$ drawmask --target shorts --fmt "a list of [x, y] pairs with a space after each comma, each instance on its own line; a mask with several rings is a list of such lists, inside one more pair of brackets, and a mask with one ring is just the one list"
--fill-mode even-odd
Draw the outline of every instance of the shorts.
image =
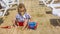
[[20, 26], [24, 26], [24, 22], [18, 22], [17, 25]]

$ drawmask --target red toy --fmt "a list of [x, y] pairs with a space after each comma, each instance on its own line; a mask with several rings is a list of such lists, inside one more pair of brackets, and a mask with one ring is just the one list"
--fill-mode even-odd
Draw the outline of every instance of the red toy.
[[4, 26], [0, 28], [6, 28], [10, 29], [12, 27], [10, 26]]

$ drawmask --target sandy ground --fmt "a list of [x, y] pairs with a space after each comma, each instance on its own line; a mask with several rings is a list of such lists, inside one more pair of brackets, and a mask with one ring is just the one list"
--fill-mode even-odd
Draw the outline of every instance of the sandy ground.
[[[25, 0], [24, 3], [27, 9], [27, 12], [31, 15], [33, 20], [37, 22], [38, 22], [38, 26], [36, 30], [31, 30], [27, 29], [29, 30], [26, 29], [22, 31], [21, 29], [13, 27], [9, 29], [6, 29], [0, 28], [0, 34], [60, 34], [60, 28], [58, 24], [55, 24], [55, 22], [51, 23], [50, 21], [53, 19], [57, 19], [60, 18], [51, 14], [46, 14], [46, 11], [51, 11], [51, 9], [45, 6], [43, 6], [39, 5], [39, 1], [37, 0]], [[6, 25], [10, 26], [13, 25], [12, 21], [15, 17], [16, 13], [17, 15], [17, 10], [9, 10], [9, 15], [4, 17], [3, 20], [4, 18], [4, 22], [0, 24], [0, 26], [8, 26]]]

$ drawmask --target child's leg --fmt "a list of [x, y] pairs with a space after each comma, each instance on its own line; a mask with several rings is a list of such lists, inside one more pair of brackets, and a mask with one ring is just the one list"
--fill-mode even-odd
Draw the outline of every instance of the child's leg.
[[23, 29], [23, 26], [24, 22], [19, 22], [17, 23], [18, 25], [18, 29], [21, 30]]
[[25, 22], [23, 23], [24, 27], [23, 25], [23, 30], [27, 27], [28, 21], [29, 20], [25, 20]]

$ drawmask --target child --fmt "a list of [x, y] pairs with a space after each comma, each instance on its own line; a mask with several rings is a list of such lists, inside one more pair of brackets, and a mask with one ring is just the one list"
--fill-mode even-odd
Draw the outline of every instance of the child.
[[23, 26], [22, 30], [23, 29], [25, 29], [25, 27], [26, 27], [28, 23], [31, 18], [31, 17], [26, 11], [25, 5], [22, 3], [20, 3], [18, 7], [18, 14], [16, 16], [15, 25], [19, 26]]

